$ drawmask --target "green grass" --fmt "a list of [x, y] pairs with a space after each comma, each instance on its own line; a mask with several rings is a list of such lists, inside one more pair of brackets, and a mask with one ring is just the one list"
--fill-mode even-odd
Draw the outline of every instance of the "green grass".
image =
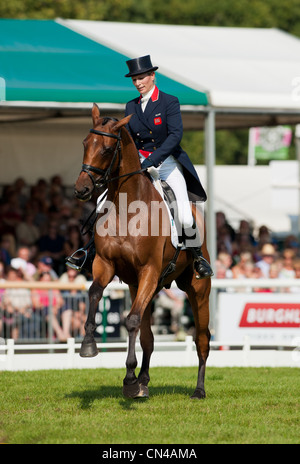
[[41, 443], [144, 444], [266, 443], [300, 443], [299, 412], [300, 370], [291, 368], [208, 368], [206, 378], [207, 399], [203, 400], [190, 400], [189, 396], [193, 393], [197, 374], [197, 368], [152, 368], [149, 400], [129, 400], [122, 397], [122, 381], [126, 369], [115, 369], [20, 372], [1, 372], [0, 411], [0, 443], [22, 444]]

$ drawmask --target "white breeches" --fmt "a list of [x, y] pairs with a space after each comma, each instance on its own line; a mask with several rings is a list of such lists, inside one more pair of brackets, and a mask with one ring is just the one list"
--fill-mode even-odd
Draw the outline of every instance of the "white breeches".
[[192, 227], [193, 223], [193, 218], [190, 204], [188, 196], [186, 182], [183, 173], [183, 169], [180, 163], [171, 155], [156, 169], [159, 173], [160, 179], [166, 181], [170, 186], [173, 190], [177, 201], [178, 213], [178, 218], [180, 223], [184, 229]]

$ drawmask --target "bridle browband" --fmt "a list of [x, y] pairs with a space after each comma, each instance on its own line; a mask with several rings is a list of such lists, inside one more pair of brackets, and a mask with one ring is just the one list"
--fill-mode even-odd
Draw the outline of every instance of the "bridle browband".
[[[121, 159], [120, 154], [121, 128], [119, 131], [118, 135], [101, 131], [94, 129], [90, 129], [90, 133], [94, 133], [94, 134], [108, 137], [116, 139], [117, 141], [116, 147], [109, 167], [105, 170], [86, 164], [82, 164], [82, 168], [81, 172], [84, 172], [88, 174], [93, 184], [93, 187], [103, 186], [108, 183], [123, 177], [130, 176], [141, 173], [147, 169], [147, 168], [136, 171], [109, 179], [112, 169], [118, 155], [119, 153], [119, 157], [118, 168], [120, 165]], [[102, 176], [100, 184], [95, 179], [91, 172], [98, 174]]]

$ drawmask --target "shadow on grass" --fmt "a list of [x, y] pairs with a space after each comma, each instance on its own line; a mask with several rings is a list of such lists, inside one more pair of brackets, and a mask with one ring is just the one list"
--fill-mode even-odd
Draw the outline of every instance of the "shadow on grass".
[[131, 399], [125, 398], [123, 395], [121, 386], [108, 386], [106, 385], [93, 389], [78, 391], [74, 391], [64, 396], [67, 398], [78, 398], [80, 401], [80, 409], [85, 410], [91, 409], [95, 401], [109, 398], [118, 400], [121, 407], [125, 410], [135, 409], [137, 403], [144, 403], [158, 396], [171, 395], [181, 395], [188, 398], [193, 394], [193, 390], [180, 385], [164, 386], [149, 386], [150, 397], [149, 399], [145, 398]]

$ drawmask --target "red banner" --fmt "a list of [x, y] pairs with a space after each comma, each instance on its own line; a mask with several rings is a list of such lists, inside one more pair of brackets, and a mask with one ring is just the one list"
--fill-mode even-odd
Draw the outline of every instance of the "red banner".
[[255, 302], [253, 303], [247, 303], [244, 308], [240, 322], [238, 327], [273, 328], [300, 328], [300, 303], [259, 303]]

